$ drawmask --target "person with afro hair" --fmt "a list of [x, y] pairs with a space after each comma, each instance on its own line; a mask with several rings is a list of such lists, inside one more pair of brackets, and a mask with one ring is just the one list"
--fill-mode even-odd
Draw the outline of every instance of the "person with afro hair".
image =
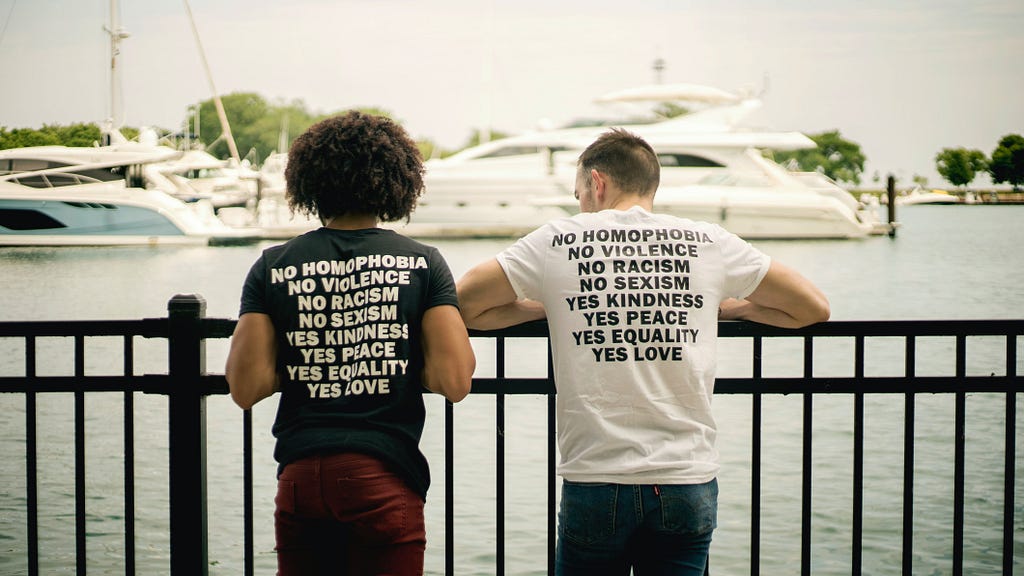
[[454, 282], [448, 265], [437, 249], [381, 227], [377, 223], [408, 219], [423, 191], [423, 160], [415, 144], [400, 126], [389, 119], [353, 111], [318, 122], [297, 138], [290, 149], [286, 175], [288, 204], [293, 212], [319, 217], [323, 226], [265, 250], [251, 268], [243, 285], [238, 323], [232, 337], [225, 373], [233, 400], [244, 410], [279, 392], [273, 431], [279, 484], [275, 501], [275, 532], [279, 574], [422, 574], [426, 541], [423, 508], [431, 477], [419, 444], [425, 421], [424, 390], [439, 393], [454, 403], [469, 394], [475, 359], [459, 310]]

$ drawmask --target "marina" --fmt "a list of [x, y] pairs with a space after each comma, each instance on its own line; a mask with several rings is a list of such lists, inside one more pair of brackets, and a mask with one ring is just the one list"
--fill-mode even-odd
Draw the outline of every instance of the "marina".
[[[1024, 318], [1024, 264], [1018, 252], [1000, 247], [1021, 245], [1021, 206], [920, 206], [904, 210], [897, 237], [869, 237], [860, 241], [828, 240], [754, 241], [772, 257], [796, 265], [829, 295], [835, 321], [977, 321]], [[444, 574], [448, 549], [458, 574], [495, 574], [500, 543], [506, 574], [546, 574], [546, 400], [543, 395], [509, 394], [504, 400], [505, 456], [495, 453], [496, 413], [494, 343], [476, 341], [480, 365], [475, 393], [455, 410], [452, 531], [446, 529], [444, 402], [430, 402], [423, 445], [436, 479], [427, 500], [428, 527], [427, 574]], [[208, 318], [235, 318], [244, 273], [268, 242], [234, 246], [10, 247], [0, 249], [0, 275], [15, 280], [0, 285], [0, 321], [124, 320], [167, 316], [167, 301], [176, 294], [202, 294]], [[855, 355], [853, 337], [815, 339], [814, 375], [833, 379], [834, 393], [814, 397], [809, 561], [814, 575], [850, 574], [854, 525], [852, 403], [858, 375], [847, 362]], [[903, 338], [892, 336], [865, 341], [865, 376], [882, 379], [865, 393], [862, 568], [865, 574], [898, 573], [901, 566], [904, 414], [902, 395], [885, 394], [886, 380], [904, 373]], [[768, 394], [765, 388], [760, 486], [760, 574], [798, 573], [801, 565], [802, 393]], [[954, 396], [928, 393], [917, 395], [911, 573], [954, 573]], [[1005, 393], [969, 392], [966, 397], [965, 499], [963, 533], [964, 575], [1001, 573]], [[120, 572], [124, 562], [123, 443], [120, 437], [121, 394], [87, 393], [84, 413], [89, 572]], [[68, 515], [74, 495], [73, 393], [37, 394], [41, 563], [46, 574], [75, 572], [75, 524]], [[751, 573], [751, 398], [723, 384], [714, 402], [722, 457], [720, 519], [712, 546], [712, 574]], [[244, 574], [241, 412], [223, 395], [207, 398], [210, 574]], [[167, 476], [166, 396], [136, 392], [136, 563], [140, 573], [165, 573], [169, 562]], [[1, 394], [5, 418], [0, 449], [9, 463], [1, 473], [0, 529], [11, 552], [0, 557], [0, 573], [23, 574], [25, 558], [24, 453], [25, 398], [18, 394]], [[269, 432], [275, 406], [260, 406], [252, 412], [254, 558], [256, 574], [273, 571], [272, 498], [274, 470]], [[922, 335], [916, 339], [916, 374], [927, 379], [957, 373], [955, 338]], [[963, 371], [974, 378], [1005, 373], [1006, 352], [1003, 338], [968, 336]], [[800, 378], [801, 337], [782, 337], [764, 341], [763, 375], [774, 378]], [[84, 343], [83, 382], [122, 371], [121, 339], [104, 337]], [[76, 374], [72, 338], [37, 337], [38, 375], [60, 378]], [[512, 240], [436, 240], [456, 277]], [[504, 371], [517, 381], [543, 374], [544, 343], [512, 338]], [[135, 375], [166, 373], [166, 344], [154, 338], [135, 338]], [[725, 338], [718, 372], [723, 380], [750, 377], [749, 344]], [[0, 338], [0, 378], [25, 374], [24, 347], [11, 338]], [[1014, 491], [1013, 572], [1023, 570], [1024, 492], [1018, 480]], [[219, 338], [207, 341], [207, 370], [220, 373], [228, 342]], [[1021, 395], [1017, 393], [1016, 478], [1024, 477]], [[1016, 374], [1024, 373], [1022, 339], [1017, 337]], [[504, 512], [497, 517], [498, 493], [504, 494]], [[507, 472], [500, 482], [495, 471], [499, 461]]]
[[[748, 239], [855, 239], [891, 233], [896, 223], [881, 220], [877, 204], [863, 202], [823, 174], [787, 169], [765, 156], [771, 152], [816, 148], [815, 142], [802, 133], [754, 129], [744, 124], [746, 117], [763, 105], [758, 95], [693, 84], [658, 84], [639, 86], [598, 96], [596, 101], [610, 107], [607, 117], [564, 127], [532, 131], [471, 146], [447, 158], [425, 161], [424, 194], [410, 220], [386, 225], [409, 236], [424, 238], [509, 238], [521, 236], [551, 219], [575, 214], [579, 209], [573, 194], [577, 157], [599, 134], [613, 127], [625, 128], [645, 138], [655, 150], [663, 169], [654, 210], [719, 224]], [[289, 211], [282, 174], [287, 162], [285, 137], [260, 171], [242, 164], [217, 92], [213, 96], [233, 162], [221, 161], [202, 150], [177, 150], [158, 141], [152, 131], [142, 130], [137, 141], [128, 142], [121, 133], [121, 106], [118, 98], [120, 46], [125, 37], [117, 22], [117, 2], [111, 2], [109, 34], [111, 57], [111, 120], [103, 126], [104, 144], [91, 147], [31, 146], [0, 151], [0, 245], [108, 245], [186, 243], [218, 244], [289, 238], [319, 226], [317, 220]], [[694, 110], [678, 117], [654, 112], [658, 106]]]

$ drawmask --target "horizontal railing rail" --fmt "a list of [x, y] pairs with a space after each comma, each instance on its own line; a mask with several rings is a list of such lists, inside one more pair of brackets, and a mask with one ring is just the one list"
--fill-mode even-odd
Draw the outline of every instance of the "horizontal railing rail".
[[[921, 394], [951, 394], [954, 398], [954, 446], [952, 574], [963, 575], [966, 396], [977, 392], [1005, 394], [1002, 551], [1001, 572], [1013, 574], [1017, 395], [1024, 390], [1024, 378], [1018, 372], [1018, 351], [1024, 320], [914, 320], [910, 321], [834, 321], [793, 331], [744, 322], [720, 322], [719, 338], [750, 340], [749, 376], [723, 376], [717, 379], [715, 393], [752, 397], [751, 420], [750, 573], [760, 574], [762, 487], [762, 398], [766, 395], [800, 395], [803, 399], [801, 497], [801, 574], [811, 574], [811, 556], [813, 401], [816, 395], [847, 394], [854, 398], [852, 549], [850, 574], [862, 574], [865, 394], [902, 395], [904, 404], [902, 572], [908, 576], [914, 570], [914, 438], [916, 397]], [[135, 393], [166, 395], [169, 399], [169, 481], [171, 574], [208, 574], [206, 490], [206, 443], [205, 398], [229, 391], [222, 375], [205, 372], [205, 341], [230, 338], [236, 320], [205, 318], [205, 304], [200, 296], [178, 296], [170, 301], [168, 318], [131, 320], [0, 322], [0, 338], [24, 342], [24, 374], [0, 376], [0, 392], [25, 395], [26, 526], [28, 574], [39, 575], [37, 397], [41, 393], [74, 393], [76, 558], [79, 573], [84, 573], [87, 539], [85, 520], [84, 399], [86, 392], [120, 392], [124, 394], [125, 574], [135, 574], [134, 519], [135, 494], [133, 400]], [[472, 393], [495, 395], [496, 517], [496, 574], [505, 573], [505, 395], [547, 395], [547, 442], [546, 473], [548, 573], [553, 573], [556, 510], [554, 381], [549, 353], [542, 376], [507, 376], [506, 343], [514, 339], [547, 339], [547, 324], [539, 321], [494, 332], [470, 331], [474, 340], [494, 340], [494, 376], [475, 376]], [[454, 407], [445, 403], [445, 574], [455, 574], [454, 479]], [[253, 574], [253, 530], [252, 422], [250, 412], [243, 413], [244, 554], [245, 574]], [[85, 340], [94, 337], [121, 337], [124, 358], [122, 374], [86, 375]], [[57, 337], [74, 339], [73, 375], [38, 375], [38, 339]], [[853, 351], [849, 376], [816, 376], [815, 344], [833, 338], [852, 339]], [[929, 337], [946, 337], [953, 342], [953, 371], [944, 375], [919, 375], [916, 368], [918, 342]], [[800, 342], [800, 376], [766, 376], [764, 342], [780, 338]], [[902, 375], [868, 375], [865, 343], [876, 338], [898, 339], [903, 361]], [[165, 339], [168, 345], [167, 374], [135, 374], [134, 338]], [[968, 369], [968, 342], [978, 337], [1003, 339], [1002, 359]]]

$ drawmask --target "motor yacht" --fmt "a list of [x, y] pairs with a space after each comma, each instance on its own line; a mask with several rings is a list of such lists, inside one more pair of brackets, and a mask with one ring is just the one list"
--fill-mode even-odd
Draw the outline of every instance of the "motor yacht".
[[579, 209], [573, 195], [576, 161], [581, 151], [603, 132], [616, 125], [644, 137], [654, 147], [663, 168], [654, 210], [717, 223], [746, 238], [857, 238], [886, 232], [874, 207], [857, 201], [849, 192], [821, 174], [790, 171], [766, 157], [762, 151], [813, 148], [816, 144], [803, 133], [743, 129], [741, 121], [762, 105], [760, 100], [700, 85], [676, 84], [639, 87], [609, 94], [597, 99], [603, 103], [634, 103], [697, 102], [704, 107], [685, 115], [648, 121], [599, 121], [550, 130], [540, 130], [480, 144], [443, 159], [426, 161], [425, 193], [410, 221], [392, 226], [413, 236], [518, 236], [553, 218], [574, 213]]
[[106, 146], [86, 147], [47, 146], [17, 148], [0, 151], [0, 245], [140, 245], [232, 243], [251, 240], [253, 235], [229, 227], [217, 218], [210, 203], [204, 200], [185, 203], [162, 190], [146, 187], [145, 173], [151, 166], [179, 158], [182, 153], [169, 147], [127, 142], [122, 139]]

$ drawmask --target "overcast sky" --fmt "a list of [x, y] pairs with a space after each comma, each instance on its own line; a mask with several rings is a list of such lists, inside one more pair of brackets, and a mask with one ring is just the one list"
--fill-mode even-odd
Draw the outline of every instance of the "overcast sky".
[[[505, 132], [529, 131], [544, 118], [556, 124], [596, 113], [593, 99], [606, 92], [655, 82], [654, 59], [665, 59], [662, 81], [704, 84], [732, 91], [767, 87], [763, 106], [748, 122], [764, 128], [813, 132], [835, 129], [861, 146], [868, 159], [864, 180], [891, 172], [907, 183], [916, 173], [929, 177], [930, 186], [943, 185], [934, 169], [934, 155], [944, 147], [975, 147], [989, 155], [1005, 133], [1024, 133], [1024, 2], [1017, 0], [720, 0], [712, 3], [687, 0], [189, 0], [218, 93], [257, 92], [272, 102], [302, 100], [313, 112], [332, 112], [359, 105], [388, 109], [416, 138], [429, 138], [447, 147], [461, 146], [473, 129], [486, 123]], [[104, 27], [109, 23], [109, 0], [0, 0], [0, 126], [37, 127], [44, 123], [100, 122], [110, 114], [109, 43]], [[120, 21], [131, 37], [123, 43], [123, 96], [126, 125], [178, 127], [189, 105], [212, 95], [182, 0], [120, 0]]]

